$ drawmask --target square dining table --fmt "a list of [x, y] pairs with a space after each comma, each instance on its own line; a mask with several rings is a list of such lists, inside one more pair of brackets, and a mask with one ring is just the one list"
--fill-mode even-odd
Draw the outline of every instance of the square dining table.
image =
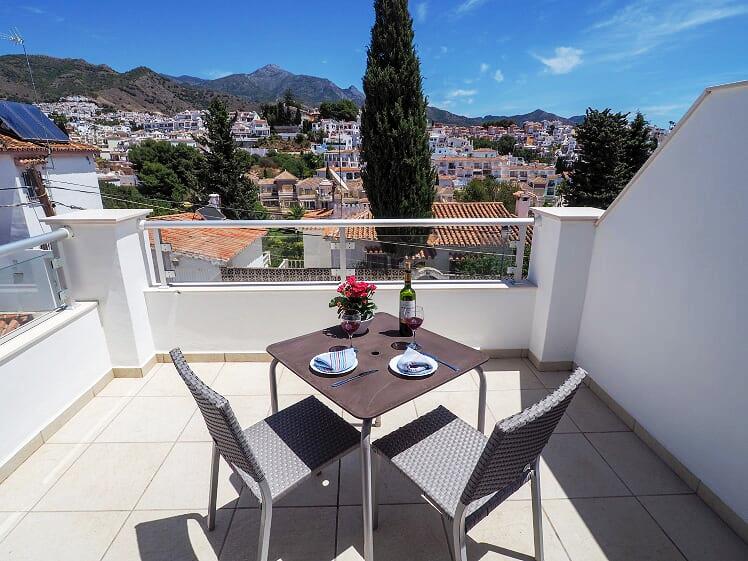
[[[276, 374], [277, 363], [281, 363], [313, 388], [353, 416], [362, 420], [361, 439], [362, 498], [364, 538], [364, 561], [373, 561], [373, 533], [375, 520], [372, 496], [371, 427], [374, 419], [472, 370], [479, 374], [479, 390], [477, 427], [482, 433], [485, 424], [486, 382], [482, 366], [489, 358], [485, 353], [424, 329], [417, 330], [417, 340], [425, 352], [435, 356], [453, 368], [441, 364], [433, 374], [420, 378], [410, 378], [392, 372], [388, 367], [390, 360], [403, 352], [401, 344], [409, 342], [409, 338], [400, 336], [398, 318], [388, 313], [376, 313], [366, 334], [353, 337], [353, 343], [357, 350], [358, 367], [342, 376], [331, 376], [318, 374], [310, 368], [310, 362], [316, 355], [327, 351], [332, 347], [347, 344], [347, 337], [339, 325], [270, 345], [266, 351], [273, 357], [270, 367], [271, 408], [273, 413], [278, 412], [278, 396]], [[358, 378], [338, 387], [331, 386], [335, 381], [372, 369], [379, 369], [375, 373]]]

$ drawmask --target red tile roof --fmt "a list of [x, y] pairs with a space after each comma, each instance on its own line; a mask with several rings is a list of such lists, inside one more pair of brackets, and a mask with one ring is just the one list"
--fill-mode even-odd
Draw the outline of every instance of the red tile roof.
[[[18, 139], [12, 136], [0, 132], [0, 152], [30, 153], [47, 155], [47, 143], [36, 143]], [[67, 143], [50, 142], [49, 147], [53, 152], [64, 153], [98, 153], [100, 150], [96, 147], [88, 144], [71, 141]]]
[[[225, 263], [229, 261], [254, 242], [267, 234], [268, 229], [232, 228], [221, 229], [209, 228], [185, 229], [175, 229], [163, 228], [161, 234], [163, 243], [171, 244], [173, 251], [194, 258]], [[154, 217], [155, 220], [174, 221], [185, 221], [204, 220], [198, 213], [179, 213], [177, 214]]]

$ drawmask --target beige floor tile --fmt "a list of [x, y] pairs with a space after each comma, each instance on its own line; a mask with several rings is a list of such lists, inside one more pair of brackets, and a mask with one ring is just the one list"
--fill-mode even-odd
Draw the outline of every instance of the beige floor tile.
[[219, 393], [226, 396], [239, 395], [269, 395], [269, 363], [226, 363], [215, 379], [212, 387]]
[[[318, 508], [274, 508], [271, 529], [269, 560], [277, 561], [329, 561], [334, 560], [336, 516], [336, 509], [328, 506]], [[237, 509], [235, 513], [220, 557], [221, 561], [256, 561], [260, 516], [260, 511], [256, 509]]]
[[165, 458], [172, 445], [168, 443], [139, 443], [105, 444], [93, 443], [62, 476], [35, 507], [35, 511], [58, 511], [127, 510], [132, 509]]
[[[450, 561], [450, 556], [440, 516], [430, 505], [380, 505], [378, 530], [374, 534], [374, 558], [389, 561]], [[340, 507], [338, 520], [337, 561], [359, 561], [363, 559], [362, 548], [363, 543], [361, 510], [357, 507]]]
[[[240, 426], [246, 428], [266, 418], [270, 413], [270, 400], [268, 395], [262, 396], [231, 396], [228, 398], [233, 411], [236, 416]], [[208, 442], [212, 441], [210, 436], [204, 419], [199, 409], [193, 414], [190, 420], [179, 438], [179, 441], [195, 441]]]
[[[177, 372], [175, 366], [171, 363], [159, 364], [157, 368], [151, 376], [149, 380], [138, 393], [139, 396], [190, 396], [189, 390], [182, 379]], [[211, 385], [225, 364], [221, 362], [211, 362], [209, 363], [190, 363], [189, 366], [202, 381], [207, 385]]]
[[0, 543], [8, 535], [23, 518], [26, 514], [26, 512], [0, 512]]
[[[490, 515], [469, 531], [467, 538], [467, 552], [469, 560], [494, 561], [517, 561], [518, 557], [534, 558], [534, 538], [531, 501], [507, 501], [498, 506]], [[563, 548], [548, 519], [544, 515], [543, 524], [544, 552], [546, 561], [569, 561]]]
[[[339, 463], [335, 462], [322, 470], [319, 474], [314, 475], [288, 494], [275, 503], [274, 506], [283, 507], [303, 507], [336, 506], [338, 494], [339, 470]], [[259, 508], [259, 502], [252, 492], [244, 487], [239, 502], [239, 508]]]
[[[178, 509], [206, 509], [208, 504], [212, 444], [207, 442], [183, 442], [175, 445], [166, 458], [136, 506], [136, 510]], [[219, 480], [217, 502], [218, 507], [232, 507], [238, 498], [241, 487], [237, 481], [237, 489], [229, 479], [233, 473], [226, 462], [221, 459], [219, 466]]]
[[134, 397], [100, 435], [96, 438], [96, 442], [172, 442], [176, 440], [197, 408], [195, 401], [192, 397]]
[[[289, 395], [298, 394], [318, 394], [319, 392], [313, 387], [294, 373], [284, 368], [278, 380], [278, 390], [279, 394], [285, 394]], [[330, 377], [330, 383], [336, 381]]]
[[[378, 503], [383, 504], [412, 504], [424, 502], [419, 489], [408, 479], [384, 460], [379, 460], [379, 470]], [[339, 505], [362, 505], [362, 492], [360, 460], [360, 452], [357, 450], [344, 457], [341, 462]]]
[[535, 375], [533, 370], [527, 362], [520, 358], [512, 358], [510, 359], [494, 359], [490, 360], [483, 366], [487, 381], [487, 387], [489, 391], [496, 390], [523, 389], [542, 389], [544, 386]]
[[[373, 441], [416, 419], [418, 415], [414, 402], [412, 401], [395, 408], [381, 416], [381, 423], [379, 427], [373, 426], [371, 432], [372, 441]], [[343, 418], [355, 427], [360, 430], [363, 422], [344, 411]]]
[[217, 513], [215, 530], [207, 531], [206, 511], [135, 511], [128, 518], [104, 557], [103, 561], [216, 561], [231, 523], [233, 509], [220, 509]]
[[[472, 426], [477, 428], [478, 408], [478, 391], [470, 392], [430, 392], [415, 399], [415, 405], [418, 415], [421, 416], [431, 411], [441, 405], [447, 408], [453, 413]], [[491, 410], [487, 404], [485, 423], [485, 430], [486, 434], [490, 434], [494, 427], [496, 419]]]
[[49, 490], [65, 471], [85, 451], [86, 445], [62, 444], [45, 444], [40, 448], [7, 478], [0, 485], [0, 511], [23, 511], [31, 509], [38, 500]]
[[[540, 470], [541, 494], [543, 499], [554, 499], [584, 497], [608, 497], [627, 496], [631, 494], [626, 487], [582, 434], [553, 434], [542, 453]], [[508, 500], [521, 500], [530, 498], [530, 485], [525, 485]]]
[[567, 409], [567, 414], [579, 428], [583, 432], [598, 432], [629, 431], [629, 429], [592, 391], [585, 387], [581, 387]]
[[658, 496], [640, 497], [640, 501], [678, 547], [690, 561], [744, 561], [748, 559], [748, 545], [727, 526], [699, 497], [692, 495], [680, 495], [676, 496]]
[[625, 498], [603, 498], [544, 501], [543, 507], [570, 557], [574, 561], [686, 561], [639, 502], [633, 497]]
[[539, 371], [531, 366], [535, 375], [547, 389], [556, 389], [571, 375], [571, 371]]
[[[496, 420], [500, 420], [520, 412], [525, 409], [533, 405], [547, 396], [549, 392], [545, 389], [528, 389], [526, 390], [517, 390], [491, 391], [487, 392], [487, 401], [488, 409], [493, 412]], [[566, 413], [561, 419], [556, 429], [555, 433], [575, 433], [580, 431]]]
[[[432, 391], [437, 392], [468, 392], [473, 391], [477, 392], [478, 388], [478, 385], [475, 378], [476, 376], [474, 372], [468, 372], [440, 386]], [[451, 371], [446, 367], [442, 365], [439, 365], [439, 369], [444, 369], [443, 371], [451, 374]]]
[[635, 495], [644, 495], [681, 493], [692, 493], [691, 489], [658, 457], [632, 432], [616, 432], [614, 433], [591, 433], [586, 436], [602, 456]]
[[127, 512], [40, 512], [28, 514], [0, 544], [0, 559], [11, 561], [99, 561], [109, 545], [116, 535], [127, 516]]
[[90, 401], [55, 433], [48, 439], [48, 443], [81, 443], [92, 442], [99, 435], [127, 404], [130, 398], [126, 397], [100, 397], [96, 396]]
[[150, 379], [150, 375], [145, 377], [137, 378], [113, 378], [97, 395], [97, 397], [121, 397], [119, 396], [130, 397], [136, 395]]

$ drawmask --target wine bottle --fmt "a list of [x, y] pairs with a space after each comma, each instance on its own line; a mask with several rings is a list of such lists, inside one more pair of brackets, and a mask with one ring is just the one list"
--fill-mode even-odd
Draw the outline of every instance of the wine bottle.
[[415, 311], [416, 301], [416, 291], [411, 287], [412, 277], [410, 263], [406, 263], [406, 267], [404, 275], [404, 287], [400, 290], [399, 305], [399, 334], [403, 337], [412, 337], [413, 332], [404, 319]]

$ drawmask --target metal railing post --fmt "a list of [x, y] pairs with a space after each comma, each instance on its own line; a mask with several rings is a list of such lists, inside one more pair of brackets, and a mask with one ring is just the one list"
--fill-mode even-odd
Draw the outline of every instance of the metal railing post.
[[161, 233], [160, 229], [154, 229], [154, 251], [157, 265], [158, 275], [158, 281], [161, 287], [168, 287], [164, 262]]
[[526, 240], [527, 228], [526, 224], [518, 225], [519, 233], [519, 238], [517, 243], [514, 276], [514, 280], [518, 281], [522, 280], [524, 263], [524, 257]]
[[344, 282], [347, 275], [347, 250], [346, 227], [339, 227], [339, 253], [340, 281]]
[[53, 257], [52, 264], [52, 268], [56, 277], [59, 290], [58, 294], [61, 301], [64, 306], [69, 307], [74, 305], [75, 301], [70, 292], [65, 269], [65, 262], [63, 250], [60, 241], [55, 241], [50, 244]]

